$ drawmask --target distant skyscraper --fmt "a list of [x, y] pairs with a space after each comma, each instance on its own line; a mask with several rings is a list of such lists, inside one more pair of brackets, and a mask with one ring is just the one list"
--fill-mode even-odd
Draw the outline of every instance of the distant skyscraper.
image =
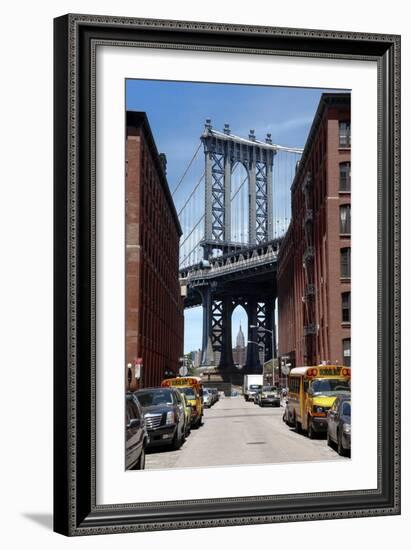
[[245, 338], [242, 330], [241, 323], [239, 329], [236, 339], [236, 346], [233, 350], [233, 360], [235, 365], [241, 366], [245, 365], [246, 359], [246, 355]]
[[244, 335], [242, 331], [241, 323], [240, 321], [240, 325], [236, 340], [236, 347], [244, 348], [245, 346], [245, 340]]

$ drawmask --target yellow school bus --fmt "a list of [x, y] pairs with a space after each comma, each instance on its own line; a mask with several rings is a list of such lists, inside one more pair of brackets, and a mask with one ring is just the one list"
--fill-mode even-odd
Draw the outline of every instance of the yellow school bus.
[[185, 394], [187, 401], [191, 407], [192, 412], [191, 419], [192, 417], [191, 425], [196, 428], [200, 427], [202, 424], [204, 407], [202, 398], [203, 392], [201, 379], [196, 377], [179, 377], [175, 378], [164, 379], [161, 383], [161, 387], [169, 387], [171, 386], [177, 388], [180, 392]]
[[287, 424], [296, 428], [297, 432], [306, 431], [308, 437], [313, 438], [316, 432], [325, 432], [327, 428], [327, 413], [333, 404], [337, 395], [350, 394], [351, 369], [347, 367], [334, 365], [321, 365], [310, 367], [297, 367], [291, 370], [288, 377], [288, 399], [284, 419]]

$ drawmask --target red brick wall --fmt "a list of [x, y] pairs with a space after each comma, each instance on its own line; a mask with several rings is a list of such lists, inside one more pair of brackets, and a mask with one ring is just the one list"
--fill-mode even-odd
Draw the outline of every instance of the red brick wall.
[[[350, 291], [351, 279], [341, 279], [340, 262], [340, 249], [351, 246], [350, 236], [340, 236], [340, 205], [350, 203], [350, 194], [339, 192], [340, 163], [350, 161], [350, 149], [339, 147], [339, 120], [350, 120], [350, 103], [334, 105], [332, 101], [321, 104], [316, 116], [310, 141], [304, 152], [304, 163], [297, 172], [292, 189], [292, 222], [280, 249], [278, 270], [279, 344], [279, 355], [295, 355], [295, 365], [314, 364], [324, 361], [343, 363], [342, 339], [350, 338], [351, 324], [342, 324], [341, 292]], [[311, 243], [314, 248], [314, 259], [310, 276], [302, 261], [304, 252]], [[303, 296], [309, 277], [316, 288], [311, 305]], [[304, 221], [308, 208], [313, 210], [313, 220], [311, 228], [307, 234], [307, 226]], [[315, 324], [315, 334], [304, 336], [304, 327], [309, 323]], [[304, 192], [304, 183], [309, 175], [312, 183], [309, 193]]]
[[350, 194], [339, 193], [339, 163], [350, 160], [350, 150], [339, 146], [339, 120], [345, 120], [350, 118], [349, 110], [337, 109], [329, 109], [328, 114], [328, 147], [327, 168], [328, 172], [327, 185], [327, 248], [326, 252], [328, 260], [328, 275], [327, 279], [329, 296], [328, 301], [328, 325], [330, 337], [329, 344], [328, 359], [334, 364], [337, 360], [341, 365], [343, 361], [342, 352], [342, 339], [350, 337], [351, 327], [342, 323], [341, 299], [342, 292], [350, 291], [351, 281], [343, 282], [340, 276], [340, 248], [351, 246], [350, 236], [340, 236], [339, 209], [341, 204], [350, 204]]
[[[128, 127], [126, 146], [127, 165], [126, 176], [126, 359], [126, 387], [133, 389], [139, 387], [158, 386], [163, 379], [166, 370], [176, 372], [179, 365], [179, 358], [183, 352], [183, 306], [178, 277], [179, 231], [170, 209], [169, 201], [164, 190], [164, 176], [159, 173], [159, 165], [148, 139], [145, 127]], [[134, 363], [136, 358], [143, 358], [142, 376], [139, 383], [134, 376]], [[133, 364], [131, 386], [128, 385], [128, 363]]]

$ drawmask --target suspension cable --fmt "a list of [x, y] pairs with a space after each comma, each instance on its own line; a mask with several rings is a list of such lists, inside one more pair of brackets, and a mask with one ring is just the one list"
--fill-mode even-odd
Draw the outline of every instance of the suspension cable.
[[180, 268], [182, 266], [186, 259], [190, 257], [192, 253], [198, 246], [200, 241], [190, 250], [190, 252], [189, 253], [185, 255], [185, 256], [181, 261], [179, 264]]
[[179, 209], [178, 216], [179, 216], [185, 208], [190, 200], [201, 183], [205, 176], [204, 174], [204, 172], [196, 185], [186, 200], [186, 201], [180, 210]]
[[194, 161], [200, 149], [202, 142], [201, 144], [201, 140], [195, 152], [186, 169], [178, 182], [176, 187], [175, 188], [172, 192], [172, 197], [175, 194], [181, 184]]
[[180, 245], [180, 249], [181, 248], [194, 231], [205, 217], [205, 214], [203, 214], [196, 224], [191, 230], [189, 234], [188, 234]]

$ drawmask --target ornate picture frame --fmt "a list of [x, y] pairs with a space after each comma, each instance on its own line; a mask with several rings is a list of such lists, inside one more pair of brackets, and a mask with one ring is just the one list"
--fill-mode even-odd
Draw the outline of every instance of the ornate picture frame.
[[[54, 19], [54, 208], [55, 270], [54, 398], [54, 530], [67, 536], [192, 528], [400, 514], [400, 36], [177, 21], [156, 20], [71, 14]], [[317, 493], [247, 496], [224, 498], [101, 505], [96, 503], [96, 267], [96, 118], [96, 51], [100, 44], [134, 48], [150, 47], [196, 51], [375, 61], [378, 68], [378, 330], [378, 487], [374, 489]]]

